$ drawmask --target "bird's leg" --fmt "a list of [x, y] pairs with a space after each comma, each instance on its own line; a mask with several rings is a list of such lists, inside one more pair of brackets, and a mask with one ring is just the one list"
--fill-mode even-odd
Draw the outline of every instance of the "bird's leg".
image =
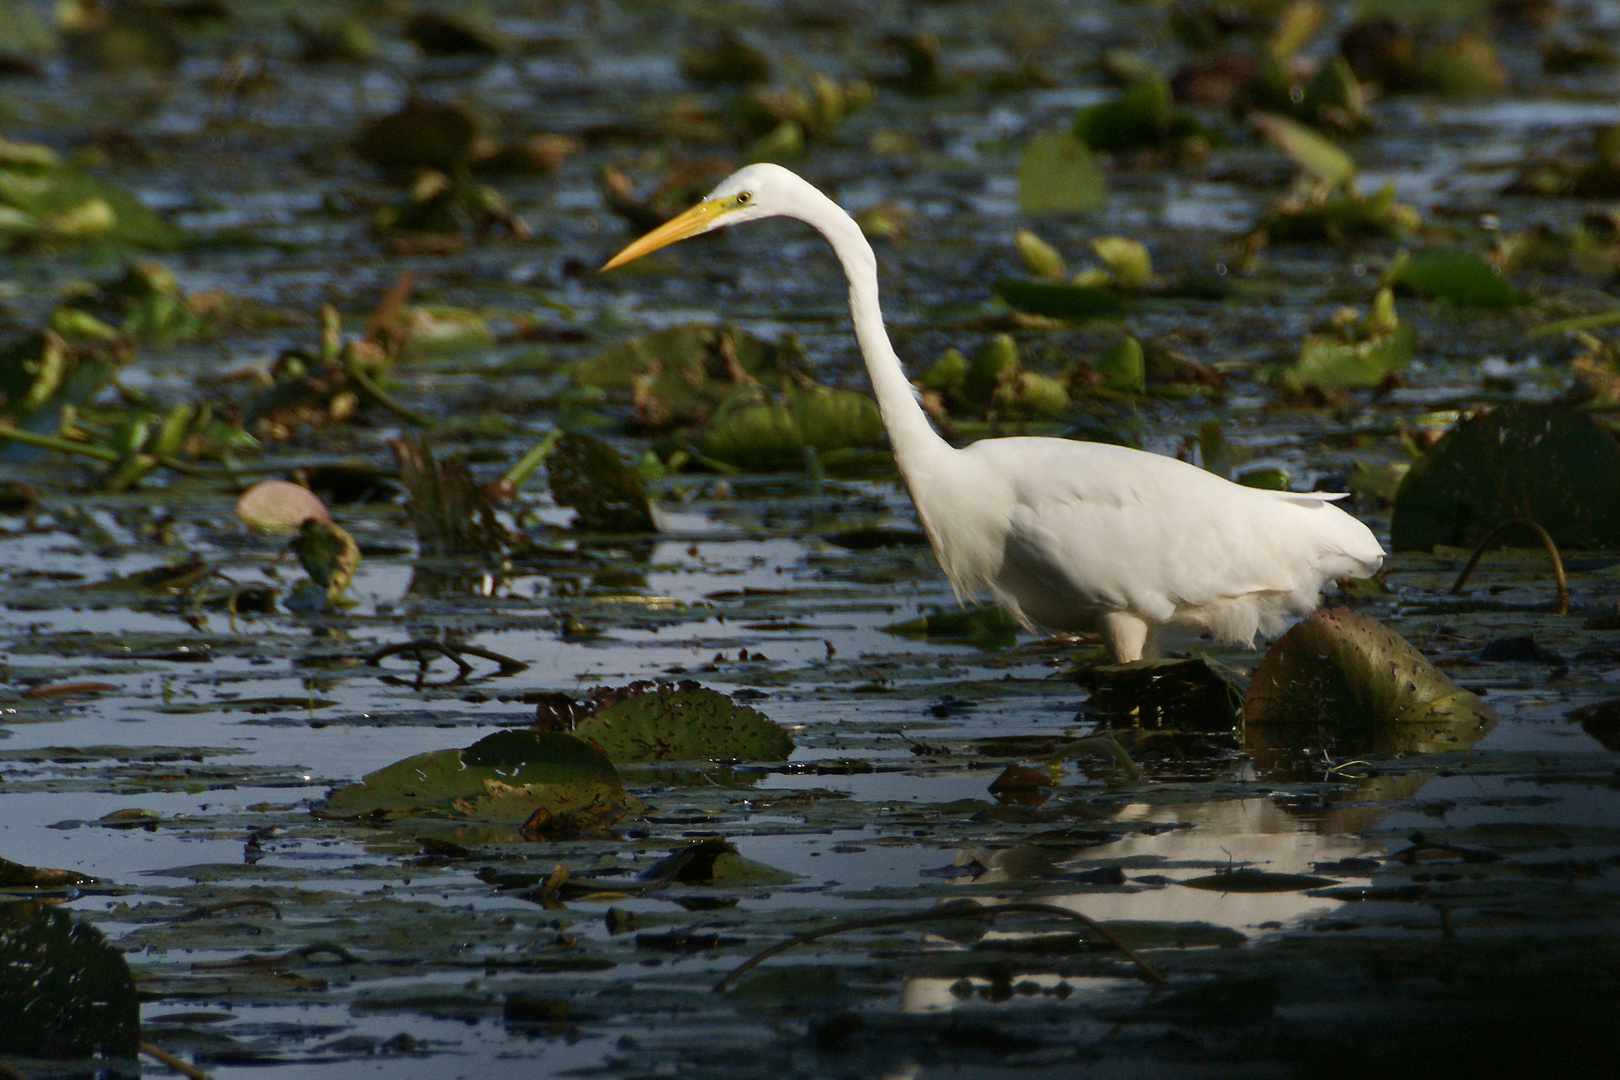
[[1137, 616], [1122, 612], [1113, 612], [1106, 616], [1104, 622], [1104, 632], [1113, 658], [1116, 663], [1128, 663], [1142, 659], [1149, 631], [1148, 624]]

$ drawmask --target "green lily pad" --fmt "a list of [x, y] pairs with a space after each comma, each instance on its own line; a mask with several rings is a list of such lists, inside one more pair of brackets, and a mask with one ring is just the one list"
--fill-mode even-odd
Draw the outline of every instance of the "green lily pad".
[[754, 402], [724, 411], [717, 417], [702, 445], [705, 454], [718, 461], [750, 469], [798, 467], [803, 461], [806, 447], [823, 452], [880, 445], [886, 434], [875, 401], [854, 391], [823, 387], [789, 390], [786, 402], [772, 401]]
[[1400, 238], [1409, 235], [1421, 226], [1421, 216], [1414, 206], [1397, 202], [1393, 184], [1387, 184], [1369, 196], [1346, 189], [1313, 192], [1306, 198], [1285, 197], [1257, 224], [1257, 231], [1274, 243], [1342, 243], [1360, 237]]
[[786, 884], [796, 880], [798, 876], [741, 856], [733, 845], [718, 836], [695, 841], [656, 863], [640, 875], [643, 880], [715, 887], [754, 887], [777, 884]]
[[1359, 341], [1345, 341], [1333, 335], [1313, 334], [1306, 337], [1289, 375], [1302, 384], [1331, 389], [1377, 386], [1392, 372], [1404, 366], [1415, 355], [1416, 335], [1411, 326], [1400, 326], [1389, 332]]
[[1082, 109], [1076, 116], [1073, 125], [1074, 135], [1093, 149], [1116, 152], [1157, 145], [1173, 135], [1196, 133], [1197, 125], [1174, 108], [1174, 97], [1168, 80], [1157, 72], [1132, 84], [1115, 99]]
[[571, 368], [574, 384], [605, 392], [610, 400], [632, 406], [634, 427], [644, 431], [662, 431], [681, 427], [707, 424], [721, 405], [742, 389], [794, 370], [803, 351], [792, 335], [775, 344], [734, 328], [701, 323], [690, 323], [645, 334], [608, 348]]
[[1145, 355], [1140, 343], [1133, 337], [1125, 335], [1112, 344], [1100, 354], [1094, 365], [1103, 377], [1103, 385], [1110, 390], [1126, 393], [1140, 393], [1146, 389], [1146, 370]]
[[985, 605], [954, 611], [935, 611], [923, 617], [883, 627], [883, 631], [901, 637], [941, 641], [967, 642], [983, 649], [1008, 648], [1016, 642], [1018, 624], [1010, 615], [995, 606]]
[[674, 685], [638, 683], [612, 697], [574, 730], [577, 737], [595, 742], [616, 764], [720, 760], [751, 761], [783, 761], [793, 751], [793, 742], [782, 728], [757, 710], [734, 702], [724, 694], [688, 681]]
[[[1620, 549], [1620, 443], [1590, 415], [1568, 405], [1515, 403], [1463, 421], [1446, 433], [1409, 471], [1397, 491], [1390, 538], [1395, 550], [1430, 550], [1436, 545], [1474, 547], [1495, 526], [1514, 517], [1535, 520], [1564, 548]], [[1506, 532], [1501, 542], [1521, 546], [1540, 542], [1527, 530]]]
[[182, 243], [184, 234], [122, 188], [69, 165], [55, 165], [49, 168], [21, 167], [9, 161], [0, 161], [0, 239], [32, 239], [49, 243], [66, 243], [102, 239], [155, 250], [173, 249]]
[[1369, 753], [1412, 754], [1467, 748], [1494, 725], [1497, 715], [1475, 694], [1459, 687], [1406, 640], [1369, 617], [1346, 607], [1320, 609], [1274, 642], [1253, 675], [1243, 705], [1246, 739], [1260, 769], [1266, 771], [1273, 755], [1295, 745], [1301, 733], [1321, 733], [1331, 759]]
[[994, 292], [1016, 310], [1028, 314], [1073, 321], [1104, 318], [1115, 318], [1125, 315], [1127, 308], [1126, 302], [1108, 288], [1028, 279], [1000, 278], [994, 284]]
[[1355, 177], [1356, 167], [1350, 155], [1331, 141], [1303, 124], [1284, 116], [1267, 113], [1253, 113], [1249, 120], [1267, 140], [1292, 159], [1311, 177], [1334, 188], [1343, 187]]
[[1498, 271], [1476, 255], [1458, 250], [1437, 250], [1407, 256], [1392, 267], [1386, 279], [1389, 284], [1418, 294], [1448, 301], [1461, 306], [1484, 307], [1509, 307], [1528, 303], [1528, 298]]
[[542, 809], [558, 815], [603, 802], [627, 801], [618, 772], [604, 753], [578, 738], [563, 733], [516, 730], [494, 733], [465, 749], [450, 749], [419, 754], [366, 775], [360, 782], [335, 790], [319, 813], [336, 818], [428, 816], [508, 824], [520, 824]]
[[545, 460], [553, 500], [559, 505], [572, 508], [576, 511], [576, 527], [591, 532], [622, 533], [651, 533], [657, 530], [641, 477], [611, 446], [593, 436], [571, 432], [560, 438]]
[[108, 944], [100, 931], [63, 910], [30, 902], [0, 905], [0, 1049], [7, 1055], [42, 1058], [135, 1057], [140, 1037], [139, 1001], [130, 971], [121, 951]]
[[1018, 176], [1019, 209], [1028, 214], [1085, 214], [1103, 210], [1107, 201], [1106, 179], [1084, 142], [1072, 134], [1064, 132], [1051, 132], [1035, 135], [1021, 155]]

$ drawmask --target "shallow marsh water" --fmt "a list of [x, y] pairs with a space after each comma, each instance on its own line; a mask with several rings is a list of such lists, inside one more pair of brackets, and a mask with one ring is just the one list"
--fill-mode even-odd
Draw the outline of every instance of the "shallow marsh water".
[[[1490, 554], [1464, 598], [1447, 592], [1465, 553], [1394, 554], [1384, 586], [1353, 597], [1497, 710], [1496, 727], [1455, 752], [1269, 770], [1250, 755], [1153, 760], [1136, 784], [1084, 760], [1043, 800], [1002, 803], [987, 790], [1002, 770], [1092, 730], [1074, 668], [1101, 658], [1096, 645], [1021, 638], [1004, 649], [899, 637], [883, 629], [954, 601], [925, 546], [849, 550], [825, 539], [859, 527], [917, 528], [894, 478], [678, 474], [657, 482], [657, 538], [579, 537], [532, 482], [526, 528], [558, 549], [546, 567], [460, 567], [433, 591], [397, 501], [336, 508], [365, 551], [346, 615], [235, 615], [104, 582], [196, 554], [234, 581], [292, 582], [299, 570], [278, 544], [247, 536], [231, 515], [235, 488], [158, 473], [135, 493], [100, 494], [60, 458], [12, 454], [5, 469], [44, 492], [39, 512], [0, 519], [0, 857], [99, 878], [65, 902], [125, 952], [140, 984], [147, 1037], [221, 1077], [567, 1075], [795, 1076], [1204, 1075], [1413, 1075], [1445, 1065], [1579, 1072], [1587, 1050], [1612, 1043], [1620, 879], [1620, 760], [1569, 713], [1620, 695], [1619, 559], [1570, 555], [1573, 615], [1554, 615], [1540, 552]], [[801, 337], [819, 379], [864, 388], [835, 264], [802, 228], [773, 222], [678, 248], [627, 274], [592, 273], [629, 235], [598, 195], [594, 169], [611, 161], [652, 176], [664, 158], [663, 115], [724, 97], [686, 84], [671, 49], [709, 41], [717, 15], [659, 4], [487, 4], [514, 46], [492, 60], [422, 59], [385, 19], [371, 64], [301, 64], [284, 16], [315, 4], [233, 5], [234, 21], [192, 37], [175, 70], [100, 72], [51, 58], [42, 77], [0, 83], [6, 134], [71, 150], [114, 126], [146, 149], [108, 172], [208, 244], [163, 257], [187, 291], [217, 289], [302, 315], [298, 324], [229, 332], [204, 345], [142, 346], [121, 381], [162, 401], [195, 398], [220, 374], [309, 342], [314, 308], [333, 303], [356, 328], [403, 268], [417, 273], [416, 300], [482, 311], [498, 343], [408, 359], [394, 373], [399, 398], [441, 420], [507, 419], [435, 443], [503, 469], [572, 409], [562, 365], [643, 331], [699, 319]], [[1226, 301], [1143, 300], [1125, 322], [1142, 339], [1171, 334], [1232, 380], [1226, 395], [1097, 404], [1089, 418], [1173, 453], [1209, 419], [1302, 487], [1405, 457], [1396, 430], [1446, 427], [1464, 406], [1556, 396], [1569, 381], [1564, 353], [1523, 333], [1535, 321], [1605, 309], [1608, 279], [1567, 269], [1516, 274], [1535, 306], [1486, 314], [1402, 299], [1420, 346], [1403, 388], [1318, 411], [1278, 409], [1251, 371], [1345, 302], [1365, 304], [1397, 244], [1272, 248], [1240, 276], [1236, 236], [1264, 212], [1291, 171], [1278, 155], [1241, 140], [1188, 167], [1115, 170], [1106, 216], [1039, 221], [1041, 234], [1078, 262], [1090, 236], [1121, 231], [1148, 243], [1159, 274], [1230, 273], [1242, 288]], [[911, 98], [887, 89], [796, 166], [856, 211], [884, 203], [911, 214], [903, 239], [877, 242], [890, 327], [913, 372], [1007, 324], [988, 283], [1018, 269], [1016, 157], [1024, 141], [1110, 93], [1083, 64], [1116, 45], [1174, 66], [1158, 6], [1023, 4], [824, 6], [727, 8], [780, 66], [857, 75], [883, 32], [925, 25], [965, 76], [1006, 69], [1027, 48], [1056, 87]], [[789, 729], [798, 746], [788, 764], [628, 778], [648, 807], [607, 841], [519, 842], [509, 830], [386, 826], [313, 817], [327, 791], [393, 761], [532, 722], [536, 693], [690, 677], [749, 702]], [[1375, 102], [1378, 131], [1351, 144], [1368, 190], [1386, 181], [1461, 244], [1581, 217], [1587, 202], [1498, 197], [1521, 159], [1619, 118], [1612, 64], [1575, 77], [1538, 75], [1528, 40], [1506, 37], [1514, 92], [1485, 103], [1413, 96]], [[579, 133], [588, 146], [552, 176], [494, 181], [535, 238], [490, 240], [451, 254], [393, 254], [368, 228], [369, 208], [398, 196], [346, 149], [363, 119], [395, 110], [410, 92], [471, 102], [512, 131]], [[943, 925], [830, 938], [789, 953], [730, 996], [708, 993], [720, 975], [785, 934], [958, 898], [1043, 900], [1107, 922], [1166, 973], [1167, 989], [1144, 986], [1116, 953], [1008, 920], [977, 940]], [[2, 257], [4, 322], [30, 328], [81, 280], [116, 276], [125, 253], [85, 248]], [[246, 466], [252, 476], [344, 460], [391, 468], [385, 412], [272, 447]], [[715, 835], [781, 876], [630, 888], [633, 876], [692, 840]], [[482, 663], [468, 681], [364, 657], [415, 637], [471, 642], [529, 665], [511, 676]], [[1120, 325], [1018, 331], [1025, 354], [1057, 362], [1107, 345]], [[558, 864], [604, 886], [553, 909], [522, 897]], [[209, 89], [252, 41], [266, 79], [233, 96]], [[1613, 38], [1620, 5], [1595, 2], [1563, 16], [1576, 31]], [[1239, 869], [1314, 878], [1256, 888], [1182, 884]], [[26, 687], [74, 680], [108, 684], [88, 698], [24, 697]], [[1529, 633], [1544, 654], [1482, 660], [1488, 642]], [[1261, 652], [1214, 649], [1213, 657], [1251, 671]], [[1357, 511], [1387, 536], [1387, 508], [1365, 499]], [[615, 445], [638, 455], [646, 445], [609, 427]]]

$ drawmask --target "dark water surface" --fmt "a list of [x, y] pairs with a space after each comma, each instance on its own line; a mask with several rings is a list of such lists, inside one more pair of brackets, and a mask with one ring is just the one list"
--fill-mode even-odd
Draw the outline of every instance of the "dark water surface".
[[[125, 952], [142, 992], [146, 1037], [220, 1077], [731, 1076], [1413, 1075], [1458, 1069], [1581, 1073], [1596, 1047], [1614, 1048], [1620, 861], [1620, 760], [1569, 713], [1620, 694], [1617, 564], [1571, 556], [1572, 615], [1556, 616], [1540, 552], [1490, 554], [1464, 598], [1447, 593], [1465, 552], [1393, 555], [1385, 584], [1354, 599], [1493, 706], [1501, 721], [1472, 747], [1276, 771], [1248, 755], [1152, 759], [1134, 784], [1088, 758], [1036, 804], [1001, 803], [986, 790], [1007, 764], [1093, 729], [1074, 666], [1101, 658], [1095, 644], [1029, 639], [1004, 649], [897, 637], [882, 628], [955, 603], [927, 548], [844, 549], [823, 537], [859, 527], [917, 528], [895, 479], [682, 473], [656, 481], [657, 538], [578, 538], [535, 481], [518, 504], [526, 530], [578, 558], [466, 571], [460, 588], [425, 589], [412, 528], [397, 500], [336, 509], [365, 552], [346, 615], [237, 615], [103, 582], [195, 554], [237, 582], [295, 582], [298, 564], [234, 520], [234, 485], [157, 472], [135, 493], [105, 494], [59, 456], [10, 454], [3, 468], [42, 490], [42, 510], [0, 519], [0, 857], [100, 878], [66, 904]], [[1570, 382], [1567, 347], [1523, 334], [1533, 323], [1607, 309], [1610, 277], [1575, 265], [1530, 266], [1514, 274], [1536, 303], [1501, 313], [1401, 299], [1420, 349], [1391, 394], [1351, 391], [1332, 409], [1281, 410], [1255, 369], [1345, 303], [1366, 304], [1398, 245], [1272, 247], [1240, 275], [1241, 236], [1293, 171], [1220, 113], [1209, 117], [1235, 140], [1190, 163], [1114, 169], [1104, 216], [1029, 221], [1018, 212], [1016, 168], [1024, 141], [1113, 93], [1091, 65], [1105, 48], [1131, 47], [1168, 71], [1182, 60], [1159, 5], [1020, 3], [804, 4], [478, 4], [508, 40], [497, 57], [423, 59], [384, 8], [371, 63], [305, 64], [285, 17], [324, 18], [328, 4], [232, 3], [232, 21], [189, 33], [177, 68], [108, 70], [51, 57], [39, 77], [0, 81], [0, 131], [70, 152], [127, 131], [143, 153], [98, 159], [107, 174], [206, 243], [161, 256], [187, 292], [220, 289], [297, 316], [185, 345], [143, 345], [120, 381], [164, 403], [205, 398], [221, 376], [310, 343], [317, 307], [334, 304], [354, 332], [403, 268], [416, 272], [413, 301], [477, 311], [494, 340], [465, 351], [411, 353], [392, 374], [399, 400], [445, 422], [435, 444], [496, 474], [575, 408], [564, 365], [645, 330], [701, 319], [801, 339], [822, 381], [865, 389], [835, 263], [801, 226], [776, 221], [676, 248], [633, 273], [593, 272], [632, 233], [598, 195], [597, 168], [617, 163], [646, 188], [671, 159], [743, 158], [736, 144], [695, 142], [687, 118], [730, 99], [683, 77], [676, 55], [731, 25], [774, 57], [779, 80], [894, 73], [884, 34], [925, 28], [938, 36], [956, 90], [920, 98], [887, 87], [794, 166], [857, 212], [881, 205], [909, 222], [902, 238], [877, 241], [889, 322], [912, 373], [1009, 325], [989, 283], [1021, 270], [1011, 233], [1030, 224], [1081, 268], [1091, 236], [1122, 232], [1148, 243], [1160, 276], [1229, 273], [1243, 288], [1225, 300], [1143, 300], [1124, 325], [1144, 341], [1178, 333], [1184, 353], [1227, 374], [1227, 393], [1098, 402], [1087, 417], [1172, 454], [1209, 419], [1304, 488], [1408, 459], [1396, 433], [1443, 430], [1468, 406], [1556, 397]], [[791, 762], [631, 784], [648, 806], [608, 840], [530, 843], [470, 827], [436, 850], [409, 829], [312, 817], [327, 791], [393, 761], [531, 722], [534, 693], [678, 676], [739, 695], [792, 732]], [[1592, 126], [1620, 122], [1613, 64], [1547, 76], [1536, 51], [1553, 31], [1506, 28], [1497, 38], [1515, 83], [1503, 98], [1399, 96], [1373, 102], [1377, 131], [1349, 144], [1367, 191], [1388, 181], [1446, 240], [1476, 249], [1540, 223], [1565, 229], [1602, 203], [1499, 196], [1525, 156], [1582, 144]], [[346, 148], [365, 119], [393, 111], [412, 93], [474, 106], [505, 132], [577, 134], [586, 146], [553, 175], [489, 180], [534, 233], [439, 254], [393, 252], [369, 221], [401, 194]], [[979, 940], [940, 925], [834, 936], [769, 963], [780, 976], [720, 997], [709, 986], [757, 949], [835, 919], [919, 909], [949, 898], [1042, 900], [1114, 925], [1170, 978], [1163, 990], [1056, 924], [1003, 920]], [[708, 835], [785, 874], [776, 880], [587, 894], [551, 911], [517, 895], [560, 864], [617, 882]], [[92, 246], [0, 256], [0, 325], [21, 333], [84, 282], [114, 278], [129, 253]], [[341, 460], [392, 469], [390, 414], [375, 411], [244, 457], [246, 478]], [[494, 649], [529, 666], [452, 685], [443, 663], [420, 688], [408, 663], [363, 664], [378, 647], [440, 637]], [[1032, 367], [1095, 353], [1120, 333], [1118, 325], [1016, 331]], [[1568, 5], [1555, 29], [1614, 46], [1620, 4]], [[1181, 884], [1238, 868], [1321, 878], [1268, 892]], [[1481, 660], [1487, 642], [1526, 633], [1557, 660]], [[25, 698], [26, 687], [70, 680], [111, 684], [92, 698]], [[1052, 85], [986, 89], [1027, 59]], [[647, 447], [606, 407], [607, 437], [634, 457]], [[1386, 536], [1388, 505], [1363, 496], [1356, 511]], [[1199, 649], [1249, 671], [1260, 651]], [[680, 930], [698, 943], [675, 951], [644, 935]], [[257, 80], [231, 93], [220, 76], [244, 63]], [[1334, 4], [1317, 55], [1351, 16]], [[133, 829], [106, 814], [151, 810]]]

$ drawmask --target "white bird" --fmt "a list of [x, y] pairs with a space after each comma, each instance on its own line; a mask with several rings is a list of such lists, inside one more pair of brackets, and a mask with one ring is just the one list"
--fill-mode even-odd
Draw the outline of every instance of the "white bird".
[[729, 176], [698, 204], [629, 245], [602, 267], [609, 270], [672, 243], [722, 227], [780, 215], [810, 224], [827, 239], [845, 272], [854, 327], [896, 461], [939, 563], [959, 601], [988, 595], [1028, 630], [1055, 632], [1101, 631], [1116, 662], [1140, 660], [1161, 626], [1207, 631], [1220, 642], [1252, 644], [1257, 636], [1274, 636], [1320, 603], [1322, 586], [1330, 579], [1370, 576], [1380, 568], [1385, 552], [1366, 525], [1330, 503], [1343, 495], [1270, 491], [1241, 486], [1184, 461], [1118, 446], [1046, 437], [991, 438], [955, 449], [933, 429], [883, 327], [875, 255], [853, 218], [807, 181], [776, 165], [754, 163]]

